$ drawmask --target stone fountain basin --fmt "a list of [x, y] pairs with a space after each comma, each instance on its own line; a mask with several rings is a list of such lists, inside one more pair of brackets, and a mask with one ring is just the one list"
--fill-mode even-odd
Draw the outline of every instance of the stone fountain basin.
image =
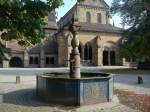
[[79, 106], [83, 105], [99, 103], [108, 102], [112, 100], [113, 96], [113, 78], [110, 74], [100, 73], [81, 73], [82, 78], [78, 79], [70, 78], [68, 77], [70, 76], [65, 73], [49, 73], [51, 74], [46, 74], [37, 76], [37, 96], [41, 98], [45, 101], [53, 104], [57, 104], [75, 106]]

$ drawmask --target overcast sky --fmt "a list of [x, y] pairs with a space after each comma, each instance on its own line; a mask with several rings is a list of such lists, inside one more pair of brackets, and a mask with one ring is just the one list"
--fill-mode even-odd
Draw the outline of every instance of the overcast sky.
[[[76, 2], [76, 0], [64, 0], [64, 5], [62, 6], [58, 9], [57, 10], [57, 15], [58, 13], [57, 17], [58, 15], [58, 20], [62, 17], [73, 7]], [[121, 23], [120, 17], [117, 16], [117, 15], [113, 17], [110, 21], [111, 25], [112, 24], [114, 20], [115, 26], [122, 27], [120, 23]], [[107, 3], [110, 7], [113, 0], [105, 0], [106, 4]]]

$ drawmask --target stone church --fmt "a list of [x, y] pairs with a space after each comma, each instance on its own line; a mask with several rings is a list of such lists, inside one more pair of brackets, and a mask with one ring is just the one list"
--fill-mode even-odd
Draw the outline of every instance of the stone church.
[[109, 23], [109, 7], [104, 0], [86, 0], [83, 2], [77, 3], [59, 20], [56, 24], [56, 16], [55, 11], [51, 12], [48, 17], [48, 26], [44, 28], [46, 35], [47, 36], [42, 45], [38, 45], [32, 48], [24, 48], [18, 45], [16, 41], [6, 42], [5, 42], [7, 47], [12, 49], [11, 50], [11, 58], [8, 64], [11, 67], [52, 67], [65, 66], [69, 66], [69, 61], [71, 50], [71, 43], [72, 35], [69, 30], [69, 27], [72, 23], [72, 19], [76, 20], [79, 25], [80, 25], [80, 29], [77, 36], [80, 42], [79, 49], [81, 60], [82, 67], [83, 66], [107, 66], [122, 65], [122, 60], [119, 55], [118, 51], [120, 43], [122, 38], [121, 37], [122, 29], [114, 26]]

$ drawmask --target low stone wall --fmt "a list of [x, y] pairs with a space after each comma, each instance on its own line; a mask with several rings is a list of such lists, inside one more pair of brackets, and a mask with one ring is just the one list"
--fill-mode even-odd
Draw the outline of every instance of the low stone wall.
[[51, 103], [58, 104], [68, 105], [75, 106], [79, 106], [89, 104], [101, 103], [111, 101], [113, 97], [113, 79], [111, 76], [103, 77], [91, 77], [78, 79], [66, 78], [53, 78], [46, 76], [37, 76], [37, 95], [46, 101]]

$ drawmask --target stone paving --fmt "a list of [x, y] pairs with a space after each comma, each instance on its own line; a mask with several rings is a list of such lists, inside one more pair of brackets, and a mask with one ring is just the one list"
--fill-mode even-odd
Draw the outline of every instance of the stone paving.
[[66, 107], [57, 105], [53, 105], [45, 103], [36, 98], [36, 94], [35, 90], [36, 86], [36, 77], [34, 76], [21, 76], [21, 82], [20, 84], [16, 84], [15, 81], [15, 76], [8, 76], [0, 75], [0, 112], [140, 112], [118, 103], [111, 103], [101, 104], [86, 106], [80, 108], [76, 107]]
[[120, 75], [115, 75], [114, 77], [114, 81], [115, 81], [114, 85], [116, 89], [121, 89], [127, 91], [131, 91], [137, 94], [149, 95], [150, 97], [150, 74], [145, 74], [141, 75], [143, 79], [144, 83], [142, 84], [138, 84], [137, 78], [138, 76], [139, 75], [129, 74], [122, 75], [124, 74]]

